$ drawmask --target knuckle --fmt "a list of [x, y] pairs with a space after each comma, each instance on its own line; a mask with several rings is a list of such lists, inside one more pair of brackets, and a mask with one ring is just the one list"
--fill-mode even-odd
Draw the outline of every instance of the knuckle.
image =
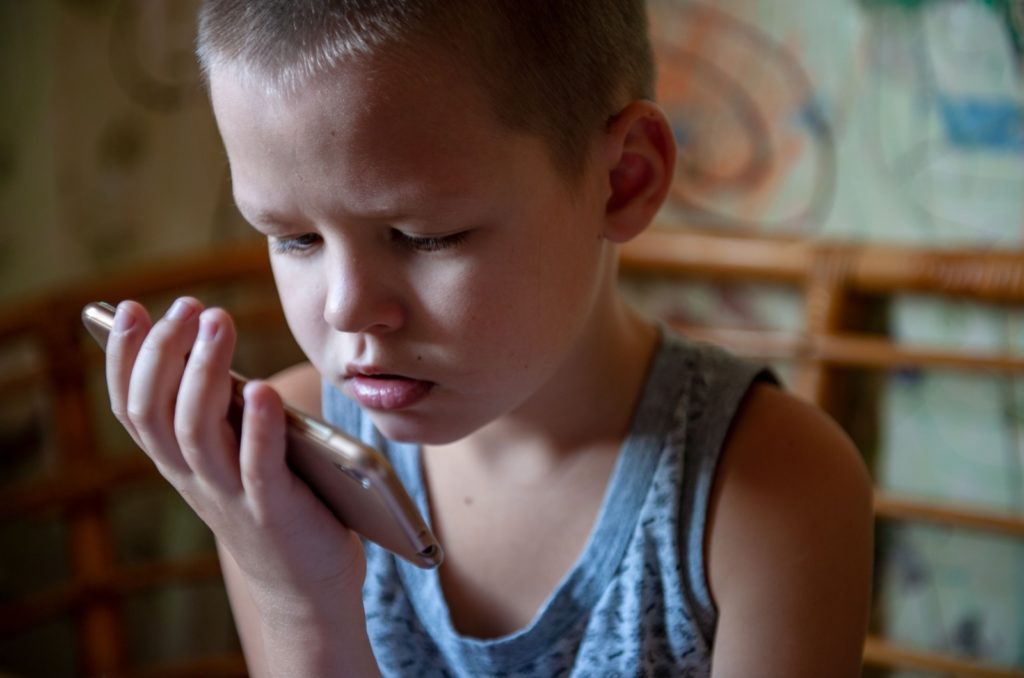
[[171, 483], [174, 488], [186, 503], [196, 514], [202, 520], [209, 525], [208, 512], [209, 514], [208, 503], [204, 495], [201, 490], [195, 487], [193, 483], [187, 482], [180, 480], [176, 482], [172, 480]]
[[135, 334], [130, 331], [125, 332], [111, 331], [107, 337], [105, 351], [108, 363], [116, 364], [120, 362], [125, 352], [126, 346], [131, 339], [135, 339]]
[[157, 322], [146, 336], [140, 347], [140, 353], [144, 352], [150, 354], [182, 350], [181, 344], [190, 339], [187, 330], [188, 325], [181, 325], [168, 322], [165, 317]]
[[186, 369], [201, 377], [208, 378], [214, 376], [223, 371], [226, 372], [227, 368], [223, 365], [220, 357], [214, 349], [204, 343], [199, 343], [189, 356]]
[[128, 422], [136, 428], [140, 433], [144, 434], [155, 430], [157, 426], [157, 416], [153, 409], [142, 403], [128, 404], [126, 412]]
[[241, 470], [241, 474], [246, 486], [252, 489], [258, 489], [263, 487], [265, 483], [265, 479], [261, 473], [251, 465], [246, 465]]
[[180, 417], [176, 419], [174, 427], [175, 435], [184, 453], [199, 447], [204, 438], [205, 428], [202, 424], [194, 419]]
[[112, 402], [111, 405], [111, 411], [116, 419], [123, 425], [130, 423], [130, 417], [126, 407], [122, 403]]
[[260, 464], [249, 461], [251, 462], [243, 464], [239, 470], [243, 485], [247, 488], [247, 490], [257, 496], [261, 496], [266, 491], [268, 480], [266, 475]]
[[145, 339], [139, 349], [140, 357], [149, 356], [159, 359], [159, 356], [169, 350], [172, 346], [174, 336], [165, 331], [159, 331], [165, 328], [159, 325]]

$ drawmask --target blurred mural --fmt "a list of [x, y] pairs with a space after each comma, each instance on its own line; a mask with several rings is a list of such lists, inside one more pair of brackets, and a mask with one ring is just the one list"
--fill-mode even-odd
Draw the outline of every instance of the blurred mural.
[[[681, 149], [676, 184], [662, 220], [719, 231], [789, 238], [835, 238], [948, 247], [1021, 248], [1024, 236], [1024, 0], [719, 0], [715, 2], [649, 0], [660, 68], [660, 100], [669, 111]], [[232, 207], [225, 160], [192, 55], [196, 0], [0, 0], [0, 86], [5, 94], [0, 113], [0, 305], [133, 264], [248, 236]], [[877, 448], [866, 451], [880, 486], [1024, 513], [1024, 388], [1006, 378], [904, 371], [886, 375]], [[1024, 667], [1024, 545], [1009, 540], [930, 528], [891, 525], [880, 534], [877, 623], [894, 640]], [[887, 323], [894, 336], [921, 343], [1024, 351], [1024, 328], [1018, 312], [908, 297], [891, 306]], [[656, 312], [695, 321], [799, 331], [803, 315], [796, 299], [779, 290], [690, 285], [685, 291], [648, 289], [637, 292]], [[0, 587], [11, 584], [17, 560], [5, 553], [0, 564]], [[170, 515], [164, 521], [185, 544], [198, 537]], [[138, 539], [155, 538], [138, 525]]]

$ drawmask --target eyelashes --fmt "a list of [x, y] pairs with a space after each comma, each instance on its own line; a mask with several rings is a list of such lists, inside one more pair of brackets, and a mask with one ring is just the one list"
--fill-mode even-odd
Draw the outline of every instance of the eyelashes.
[[[469, 235], [469, 231], [462, 231], [442, 236], [416, 236], [408, 234], [393, 228], [390, 232], [391, 242], [406, 251], [429, 253], [452, 249], [462, 244]], [[273, 253], [281, 255], [306, 255], [316, 250], [322, 243], [322, 237], [315, 233], [308, 233], [293, 237], [270, 237], [270, 246]]]
[[284, 238], [270, 238], [270, 246], [274, 254], [301, 254], [309, 252], [321, 242], [320, 236], [316, 234], [310, 233], [294, 237]]
[[463, 243], [468, 235], [468, 231], [463, 231], [443, 236], [413, 236], [392, 228], [391, 235], [392, 241], [403, 247], [416, 252], [437, 252], [455, 247]]

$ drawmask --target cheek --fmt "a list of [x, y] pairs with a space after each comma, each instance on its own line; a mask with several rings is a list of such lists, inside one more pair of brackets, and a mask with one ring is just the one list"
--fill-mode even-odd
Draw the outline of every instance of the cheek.
[[590, 253], [580, 252], [577, 240], [562, 234], [544, 234], [544, 229], [537, 229], [535, 237], [510, 240], [489, 251], [487, 255], [434, 278], [431, 286], [418, 286], [418, 302], [442, 332], [475, 353], [491, 355], [495, 360], [509, 359], [524, 346], [551, 341], [553, 337], [578, 309], [592, 279]]
[[488, 322], [487, 316], [495, 295], [493, 271], [483, 259], [475, 257], [471, 259], [453, 260], [441, 266], [432, 264], [419, 271], [414, 271], [407, 289], [405, 308], [410, 328], [414, 334], [424, 333], [454, 340], [464, 340], [478, 334]]
[[589, 226], [589, 222], [569, 212], [563, 220], [550, 222], [542, 229], [529, 256], [529, 263], [525, 267], [529, 276], [524, 282], [525, 288], [536, 307], [536, 313], [545, 317], [548, 321], [571, 322], [571, 316], [590, 295], [597, 277], [602, 244]]
[[277, 261], [272, 257], [271, 266], [280, 301], [287, 325], [299, 346], [311, 361], [316, 362], [318, 349], [322, 344], [324, 323], [323, 318], [323, 308], [324, 298], [321, 285], [317, 283], [315, 277]]

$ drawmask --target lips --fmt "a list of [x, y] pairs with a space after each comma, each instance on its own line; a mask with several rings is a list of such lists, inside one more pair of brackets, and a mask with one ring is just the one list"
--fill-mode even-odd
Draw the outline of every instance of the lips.
[[365, 408], [377, 410], [394, 411], [410, 407], [425, 398], [434, 386], [433, 382], [409, 378], [398, 375], [379, 373], [369, 370], [353, 372], [345, 379], [345, 389], [356, 402]]

